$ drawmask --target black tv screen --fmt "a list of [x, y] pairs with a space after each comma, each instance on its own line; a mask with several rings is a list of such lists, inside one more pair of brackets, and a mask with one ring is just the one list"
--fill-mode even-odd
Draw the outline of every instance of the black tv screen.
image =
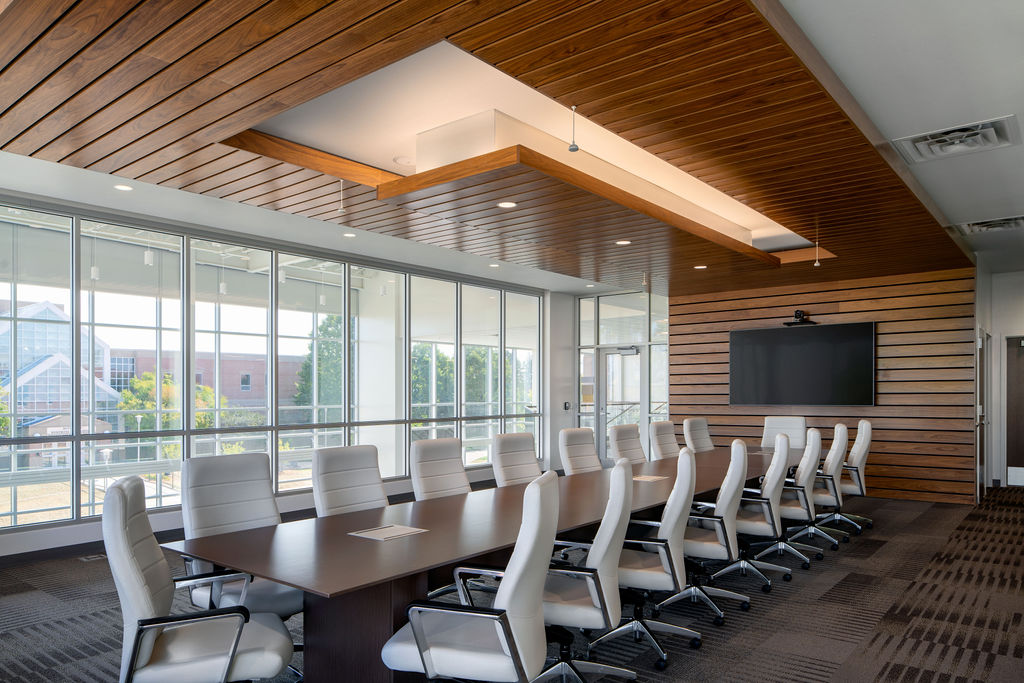
[[730, 405], [874, 405], [875, 355], [875, 326], [873, 322], [844, 324], [799, 326], [731, 331], [730, 336]]

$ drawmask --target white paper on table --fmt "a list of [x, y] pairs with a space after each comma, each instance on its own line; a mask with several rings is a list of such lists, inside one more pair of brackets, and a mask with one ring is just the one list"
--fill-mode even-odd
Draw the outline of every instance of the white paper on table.
[[349, 533], [349, 535], [380, 541], [422, 533], [428, 530], [424, 529], [400, 525], [389, 524], [383, 526]]
[[663, 480], [668, 478], [666, 476], [652, 475], [638, 475], [633, 477], [633, 480], [636, 481], [649, 482]]

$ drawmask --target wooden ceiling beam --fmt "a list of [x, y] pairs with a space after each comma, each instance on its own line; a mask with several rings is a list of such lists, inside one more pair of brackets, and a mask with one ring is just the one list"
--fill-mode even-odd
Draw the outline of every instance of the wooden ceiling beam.
[[369, 186], [375, 187], [383, 183], [400, 179], [402, 176], [358, 162], [255, 130], [250, 129], [224, 140], [221, 144], [320, 172], [331, 176]]

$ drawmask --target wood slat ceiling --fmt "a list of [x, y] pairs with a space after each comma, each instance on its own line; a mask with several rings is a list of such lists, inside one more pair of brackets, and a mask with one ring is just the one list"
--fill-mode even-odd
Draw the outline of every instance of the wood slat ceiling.
[[321, 0], [51, 0], [12, 0], [0, 15], [0, 149], [456, 249], [636, 288], [642, 260], [596, 253], [579, 233], [574, 241], [558, 230], [524, 234], [448, 220], [377, 201], [372, 187], [345, 183], [345, 213], [338, 212], [339, 181], [331, 176], [219, 143], [279, 113], [445, 39], [567, 105], [576, 104], [582, 114], [812, 240], [819, 220], [822, 245], [839, 256], [818, 270], [805, 264], [717, 266], [695, 275], [684, 253], [653, 239], [645, 243], [647, 262], [670, 279], [673, 294], [889, 274], [970, 265], [939, 225], [755, 8], [742, 0], [673, 1], [627, 0], [526, 0], [413, 0], [353, 2]]

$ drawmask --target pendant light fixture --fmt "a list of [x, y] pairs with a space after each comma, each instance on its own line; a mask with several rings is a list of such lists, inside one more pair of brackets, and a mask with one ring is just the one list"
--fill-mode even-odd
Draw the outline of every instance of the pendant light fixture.
[[568, 148], [568, 152], [575, 152], [579, 151], [579, 147], [575, 141], [575, 125], [576, 109], [576, 105], [571, 105], [571, 119], [572, 131], [571, 142]]
[[816, 258], [813, 264], [814, 267], [820, 267], [821, 263], [819, 257], [819, 231], [818, 218], [816, 215], [815, 222], [816, 231], [815, 250], [815, 254]]
[[327, 299], [325, 291], [325, 273], [324, 275], [325, 264], [321, 263], [319, 266], [320, 270], [320, 293], [318, 299], [320, 307], [326, 307], [327, 303]]
[[218, 270], [218, 291], [220, 295], [227, 295], [228, 291], [228, 287], [225, 278], [225, 274], [224, 255], [221, 253], [221, 264]]
[[344, 181], [339, 179], [339, 201], [337, 211], [339, 213], [345, 213], [343, 186]]
[[153, 266], [155, 262], [155, 254], [147, 240], [146, 249], [143, 254], [143, 259], [144, 265], [149, 266]]

